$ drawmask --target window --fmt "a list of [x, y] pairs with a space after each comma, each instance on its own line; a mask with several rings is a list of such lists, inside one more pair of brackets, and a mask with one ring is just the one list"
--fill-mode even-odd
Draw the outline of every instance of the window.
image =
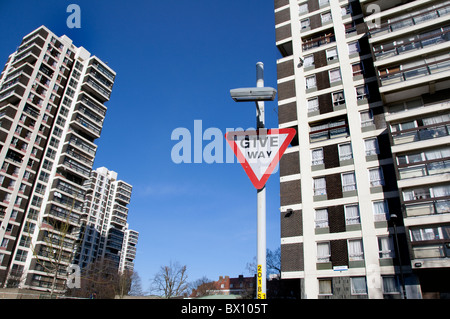
[[304, 14], [308, 12], [308, 4], [306, 3], [299, 5], [299, 15], [300, 15]]
[[361, 294], [367, 294], [367, 290], [366, 279], [365, 277], [351, 277], [351, 291], [352, 295]]
[[318, 0], [319, 6], [323, 6], [329, 4], [329, 0]]
[[388, 205], [385, 199], [381, 201], [375, 201], [373, 202], [373, 206], [374, 220], [377, 221], [384, 221], [389, 219], [388, 216], [389, 214]]
[[353, 77], [354, 76], [363, 75], [364, 71], [363, 65], [360, 61], [359, 63], [352, 64]]
[[305, 29], [310, 27], [310, 22], [309, 18], [307, 19], [301, 20], [301, 29]]
[[359, 44], [356, 40], [355, 42], [348, 43], [348, 47], [349, 55], [360, 52]]
[[316, 98], [310, 99], [307, 102], [308, 108], [308, 112], [312, 112], [320, 110], [319, 109], [319, 102], [317, 96]]
[[320, 263], [326, 262], [330, 262], [330, 243], [328, 242], [324, 242], [320, 243], [317, 243], [317, 262]]
[[354, 172], [350, 172], [348, 173], [344, 173], [341, 175], [342, 179], [342, 187], [344, 192], [347, 191], [351, 191], [356, 190], [356, 183], [355, 174]]
[[332, 20], [331, 12], [327, 11], [329, 12], [322, 13], [321, 16], [321, 20], [322, 24], [329, 22], [333, 21]]
[[367, 85], [362, 85], [364, 86], [360, 86], [356, 87], [357, 100], [366, 99], [369, 97], [369, 93]]
[[330, 279], [319, 279], [319, 294], [322, 295], [332, 295], [332, 280]]
[[369, 169], [369, 175], [370, 183], [371, 187], [380, 186], [384, 185], [384, 180], [383, 173], [381, 167], [377, 167], [379, 168]]
[[400, 289], [397, 277], [393, 276], [382, 276], [383, 288], [383, 293], [386, 294], [395, 294], [400, 293]]
[[326, 181], [324, 177], [320, 177], [322, 178], [315, 178], [313, 181], [314, 196], [321, 195], [326, 195]]
[[393, 241], [392, 237], [388, 236], [384, 236], [386, 237], [379, 237], [378, 239], [379, 253], [379, 258], [393, 258], [395, 257]]
[[410, 229], [411, 235], [411, 240], [415, 242], [418, 241], [436, 240], [440, 240], [444, 239], [446, 240], [450, 239], [450, 226], [434, 226], [436, 227], [426, 228], [420, 228]]
[[20, 249], [18, 249], [16, 255], [15, 259], [16, 261], [20, 261], [22, 262], [26, 261], [26, 259], [28, 252]]
[[2, 241], [1, 245], [0, 246], [0, 247], [5, 248], [8, 246], [9, 240], [9, 239], [4, 238]]
[[346, 225], [349, 225], [360, 224], [360, 219], [359, 208], [357, 204], [352, 204], [354, 205], [347, 205], [343, 208], [345, 208], [345, 213]]
[[354, 261], [363, 260], [364, 258], [363, 247], [361, 238], [356, 240], [348, 240], [348, 247], [349, 259], [350, 261]]
[[318, 228], [325, 228], [329, 226], [328, 221], [328, 213], [327, 209], [317, 209], [315, 212], [315, 227]]
[[375, 155], [379, 154], [379, 150], [377, 138], [372, 138], [364, 140], [366, 153], [366, 156]]
[[366, 110], [360, 112], [361, 123], [361, 127], [367, 127], [373, 125], [374, 125], [374, 119], [373, 115], [372, 110]]
[[326, 51], [326, 56], [328, 61], [334, 60], [338, 58], [337, 48], [335, 47], [327, 50]]
[[311, 151], [312, 159], [312, 165], [319, 165], [324, 163], [323, 158], [324, 160], [323, 150], [322, 148], [318, 148]]
[[340, 71], [339, 69], [329, 70], [329, 75], [330, 83], [341, 81], [341, 76]]
[[348, 5], [347, 5], [343, 7], [341, 7], [341, 15], [344, 16], [348, 14], [351, 14], [352, 12], [352, 8], [350, 4]]
[[339, 160], [341, 161], [348, 160], [353, 158], [351, 144], [349, 143], [345, 143], [347, 144], [342, 144], [338, 145], [339, 156]]
[[337, 92], [333, 92], [332, 95], [333, 106], [335, 106], [335, 107], [340, 105], [345, 104], [344, 92], [343, 91], [339, 91]]
[[316, 79], [315, 75], [311, 75], [313, 76], [306, 77], [306, 89], [316, 88]]
[[304, 59], [303, 66], [305, 67], [309, 67], [314, 66], [314, 56], [312, 55], [307, 55], [309, 56], [305, 56]]

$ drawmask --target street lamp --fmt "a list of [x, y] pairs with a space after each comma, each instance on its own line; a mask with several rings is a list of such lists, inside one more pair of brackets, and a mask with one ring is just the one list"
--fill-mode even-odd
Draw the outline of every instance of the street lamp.
[[[229, 90], [231, 97], [237, 102], [255, 102], [257, 110], [256, 117], [257, 125], [257, 129], [263, 129], [265, 126], [264, 101], [274, 101], [277, 92], [274, 88], [264, 87], [264, 66], [262, 62], [258, 62], [256, 65], [256, 69], [257, 87], [253, 88], [241, 88]], [[257, 280], [261, 280], [261, 284], [257, 284], [256, 293], [258, 299], [265, 299], [266, 297], [266, 243], [266, 191], [265, 184], [262, 188], [257, 190], [257, 254], [258, 276]]]
[[403, 272], [402, 267], [402, 263], [399, 246], [397, 230], [396, 225], [396, 221], [398, 217], [396, 214], [392, 214], [391, 213], [390, 218], [392, 221], [393, 226], [394, 230], [394, 234], [396, 243], [396, 252], [398, 257], [400, 273], [400, 278], [402, 287], [402, 291], [403, 299], [407, 299], [406, 296], [405, 284]]

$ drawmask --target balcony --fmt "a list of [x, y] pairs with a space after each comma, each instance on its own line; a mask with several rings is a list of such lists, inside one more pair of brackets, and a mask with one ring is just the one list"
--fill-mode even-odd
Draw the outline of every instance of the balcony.
[[[417, 61], [410, 63], [386, 68], [379, 71], [380, 76], [379, 76], [381, 84], [380, 92], [384, 92], [395, 89], [401, 89], [409, 85], [415, 85], [424, 83], [428, 84], [431, 79], [431, 76], [448, 71], [450, 71], [450, 56], [447, 54], [436, 57], [428, 58], [424, 61]], [[441, 75], [437, 79], [443, 78]], [[402, 83], [408, 81], [411, 83]]]
[[83, 116], [81, 115], [79, 110], [78, 109], [75, 113], [74, 118], [71, 123], [73, 125], [80, 129], [84, 132], [91, 136], [91, 137], [96, 138], [100, 137], [101, 129], [101, 125], [99, 128], [98, 126], [93, 124]]
[[68, 144], [77, 148], [87, 153], [88, 155], [95, 156], [96, 151], [96, 147], [95, 144], [91, 144], [85, 141], [81, 138], [71, 135], [69, 140], [68, 143]]
[[379, 25], [374, 25], [371, 27], [369, 27], [369, 33], [371, 38], [377, 38], [382, 36], [388, 34], [401, 30], [405, 30], [412, 26], [418, 26], [427, 22], [434, 21], [442, 17], [448, 16], [450, 13], [450, 1], [446, 1], [446, 2], [429, 7], [396, 17], [384, 22]]
[[103, 103], [109, 100], [111, 92], [110, 90], [99, 84], [93, 79], [92, 75], [88, 75], [86, 78], [85, 83], [84, 81], [83, 86], [89, 94], [94, 96], [102, 103]]
[[419, 199], [413, 202], [407, 203], [405, 205], [406, 216], [409, 217], [425, 216], [450, 213], [450, 199], [435, 200], [431, 199]]
[[88, 98], [84, 93], [80, 101], [86, 106], [90, 107], [89, 108], [97, 113], [103, 117], [106, 115], [106, 111], [104, 106], [100, 104], [96, 103], [92, 100], [93, 99]]
[[303, 41], [302, 46], [303, 51], [307, 51], [316, 48], [330, 44], [336, 42], [336, 39], [334, 34], [330, 33], [319, 36], [311, 38]]
[[344, 119], [340, 119], [342, 120], [337, 120], [332, 122], [311, 126], [310, 131], [310, 142], [312, 143], [336, 138], [348, 136], [349, 133], [347, 121]]
[[90, 177], [90, 173], [91, 169], [88, 167], [84, 166], [73, 160], [72, 160], [66, 156], [65, 155], [63, 163], [61, 165], [66, 169], [68, 169], [86, 179]]
[[402, 55], [411, 52], [446, 43], [450, 42], [450, 26], [446, 26], [418, 35], [413, 35], [406, 37], [387, 43], [379, 45], [374, 45], [373, 49], [374, 55], [377, 61], [387, 59], [396, 56]]
[[439, 123], [421, 126], [402, 130], [394, 132], [392, 132], [393, 142], [394, 145], [398, 145], [408, 143], [438, 138], [442, 137], [449, 136], [450, 120], [445, 122]]

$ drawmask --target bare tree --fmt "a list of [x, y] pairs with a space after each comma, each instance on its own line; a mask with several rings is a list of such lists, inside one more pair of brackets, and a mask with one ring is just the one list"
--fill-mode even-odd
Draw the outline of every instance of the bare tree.
[[[274, 274], [281, 276], [281, 249], [280, 247], [272, 251], [268, 249], [266, 251], [266, 257], [267, 275]], [[256, 257], [254, 257], [252, 262], [248, 262], [246, 265], [246, 270], [252, 275], [256, 274], [257, 270]]]
[[140, 296], [144, 295], [144, 292], [143, 292], [141, 279], [138, 273], [139, 272], [133, 271], [132, 275], [131, 276], [131, 284], [130, 289], [128, 293], [128, 295], [133, 296]]
[[151, 290], [157, 294], [166, 298], [171, 298], [183, 296], [187, 295], [189, 291], [189, 285], [187, 281], [187, 269], [186, 265], [182, 266], [177, 262], [170, 262], [169, 266], [161, 266], [160, 270], [154, 277], [152, 284]]

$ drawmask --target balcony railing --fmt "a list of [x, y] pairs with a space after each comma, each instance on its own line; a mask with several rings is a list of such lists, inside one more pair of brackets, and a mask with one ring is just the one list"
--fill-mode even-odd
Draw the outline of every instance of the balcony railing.
[[386, 86], [405, 81], [439, 73], [450, 70], [450, 58], [444, 58], [437, 61], [429, 62], [425, 62], [419, 65], [412, 67], [404, 69], [400, 66], [396, 67], [394, 71], [385, 70], [381, 70], [380, 79], [382, 86]]
[[406, 14], [393, 19], [388, 20], [387, 22], [381, 23], [381, 25], [375, 25], [369, 28], [369, 33], [371, 37], [393, 32], [415, 25], [421, 24], [428, 21], [450, 14], [450, 1], [443, 2], [445, 3], [434, 5], [431, 9], [427, 8], [410, 14]]
[[69, 144], [74, 145], [84, 150], [88, 153], [94, 155], [96, 151], [96, 149], [92, 147], [85, 143], [80, 139], [72, 136], [69, 141]]
[[450, 121], [442, 122], [442, 123], [427, 125], [415, 128], [407, 129], [396, 132], [392, 132], [393, 139], [394, 145], [398, 145], [408, 143], [425, 140], [448, 136], [450, 131]]
[[423, 199], [419, 200], [405, 204], [406, 213], [407, 217], [412, 217], [430, 215], [450, 213], [450, 199], [435, 200], [431, 199]]
[[412, 250], [413, 250], [414, 259], [437, 258], [446, 258], [450, 257], [450, 248], [449, 243], [444, 243], [440, 244], [424, 245], [417, 246], [413, 246]]
[[399, 165], [398, 172], [399, 170], [400, 179], [406, 179], [419, 177], [428, 176], [439, 174], [450, 173], [450, 158], [446, 159], [437, 159], [424, 162], [418, 162], [410, 164], [403, 165]]
[[406, 53], [410, 51], [418, 50], [429, 46], [444, 43], [450, 41], [450, 25], [421, 35], [410, 36], [405, 38], [399, 39], [391, 43], [381, 45], [377, 45], [373, 47], [374, 54], [377, 60], [385, 59], [394, 56], [400, 55]]
[[303, 51], [305, 51], [318, 47], [329, 44], [337, 41], [334, 34], [328, 34], [326, 35], [314, 38], [304, 41], [302, 45]]
[[330, 123], [313, 127], [311, 127], [310, 136], [310, 142], [316, 142], [329, 139], [336, 138], [348, 135], [348, 124], [344, 121], [338, 121], [340, 122]]

